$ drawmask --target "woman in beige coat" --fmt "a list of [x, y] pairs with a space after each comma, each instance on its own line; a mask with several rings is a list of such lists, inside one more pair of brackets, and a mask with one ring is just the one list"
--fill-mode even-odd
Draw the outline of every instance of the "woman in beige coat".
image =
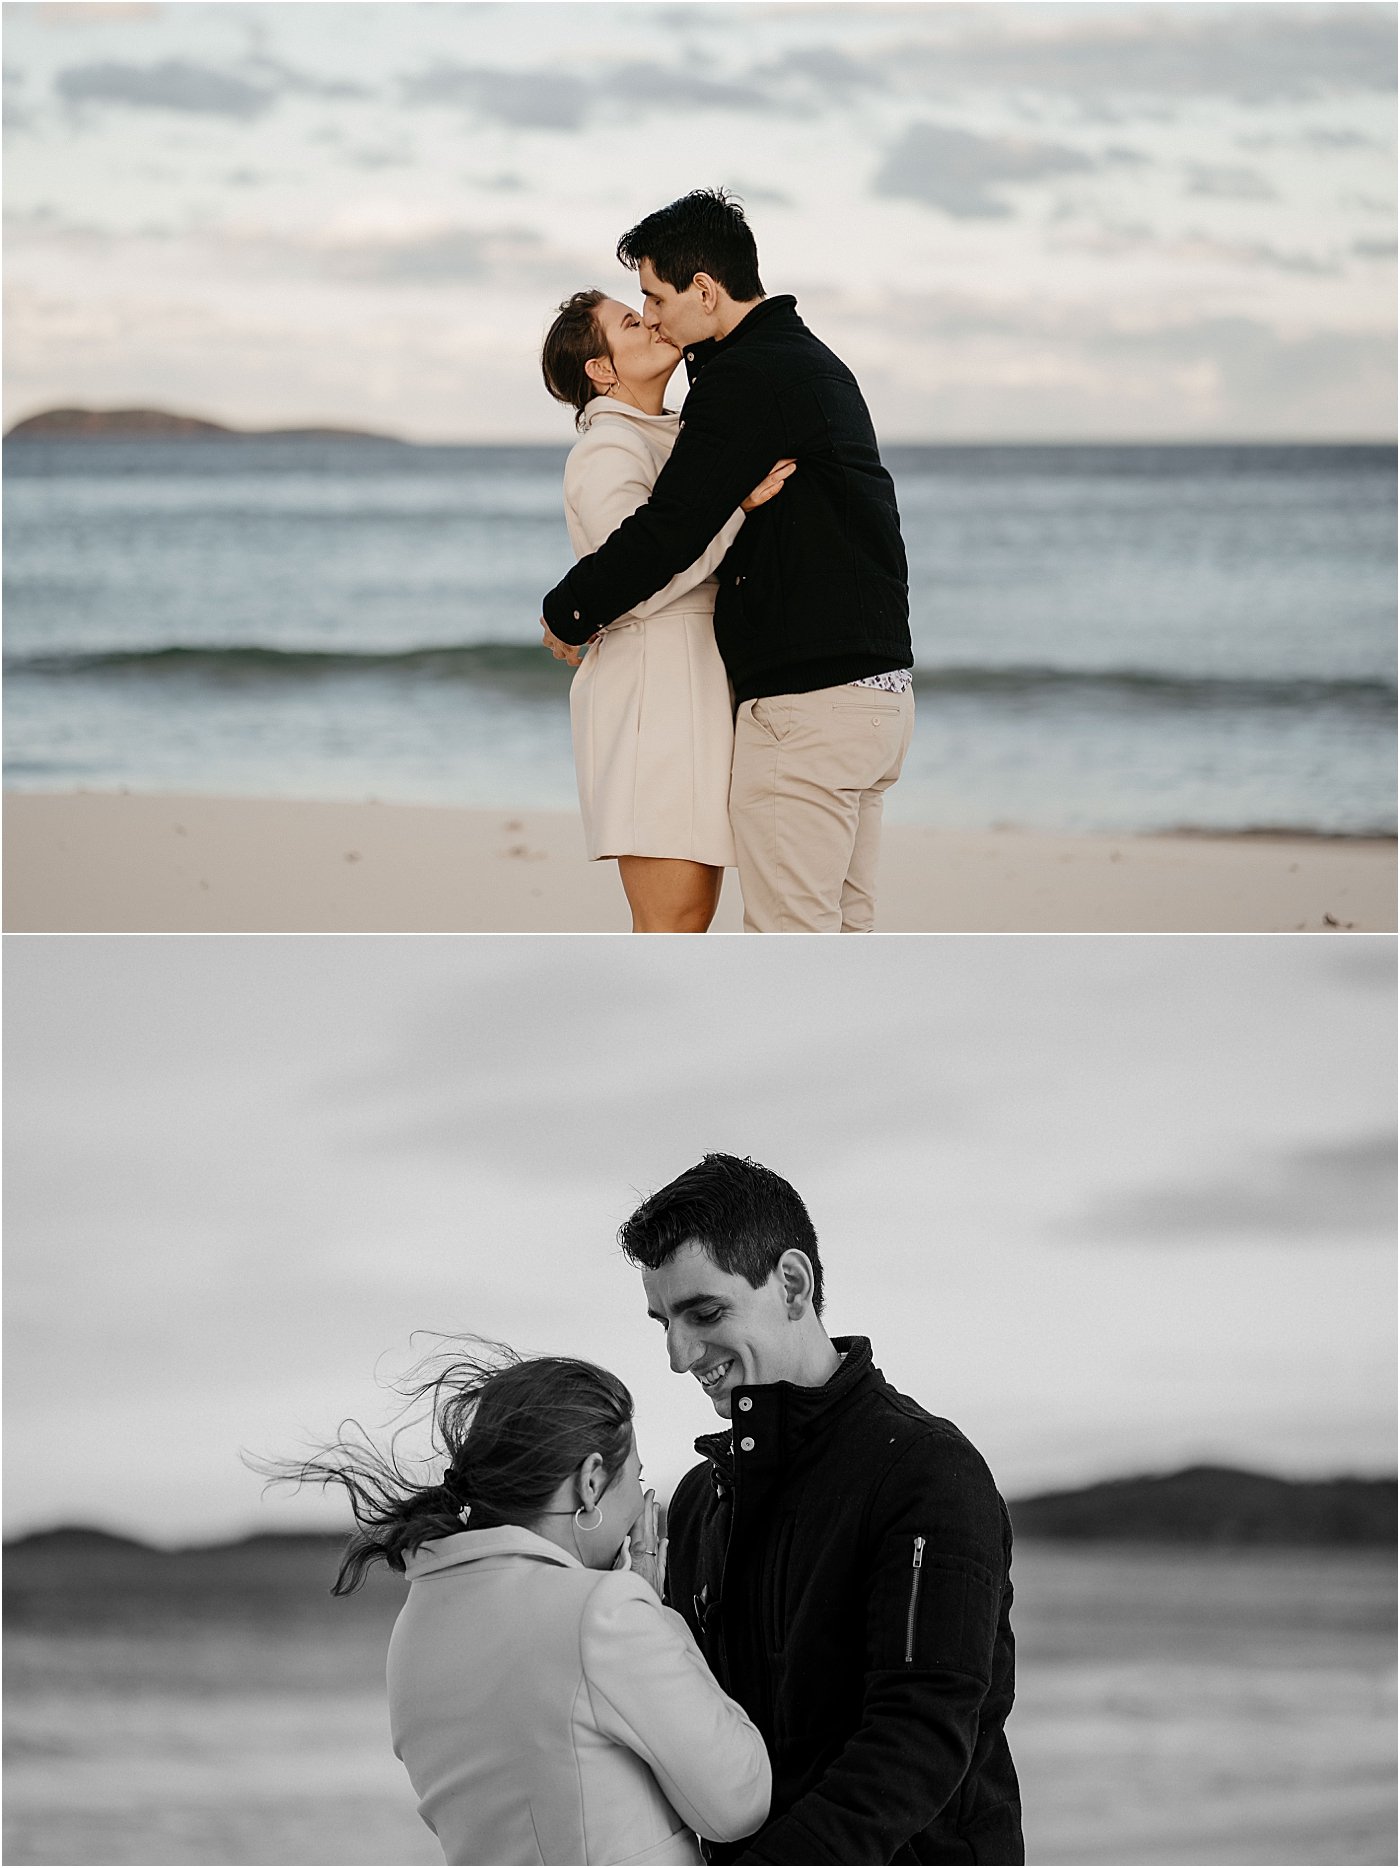
[[[585, 655], [557, 644], [554, 654], [577, 668], [570, 695], [576, 773], [589, 859], [616, 859], [637, 932], [706, 931], [717, 907], [724, 868], [736, 861], [727, 813], [733, 742], [733, 697], [713, 635], [715, 571], [737, 536], [744, 513], [776, 495], [794, 463], [781, 461], [729, 521], [696, 563], [600, 633]], [[545, 340], [541, 364], [550, 393], [575, 407], [580, 439], [569, 455], [564, 482], [566, 521], [576, 557], [592, 552], [647, 499], [675, 441], [681, 417], [663, 407], [664, 390], [681, 352], [644, 327], [637, 312], [595, 290], [567, 300]]]
[[665, 1553], [654, 1494], [642, 1490], [629, 1393], [616, 1377], [587, 1362], [561, 1357], [521, 1359], [498, 1347], [493, 1355], [461, 1357], [414, 1393], [430, 1399], [447, 1467], [440, 1482], [424, 1487], [372, 1446], [344, 1443], [275, 1476], [345, 1486], [358, 1522], [334, 1588], [348, 1594], [380, 1560], [409, 1578], [409, 1592], [390, 1639], [388, 1681], [393, 1744], [449, 1864], [700, 1864], [696, 1835], [731, 1843], [759, 1829], [768, 1815], [772, 1776], [763, 1740], [741, 1708], [720, 1690], [681, 1617], [662, 1604]]

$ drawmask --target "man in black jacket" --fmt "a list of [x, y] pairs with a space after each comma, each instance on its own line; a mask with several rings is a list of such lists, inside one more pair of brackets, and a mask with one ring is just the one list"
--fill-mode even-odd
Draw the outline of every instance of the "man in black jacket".
[[883, 794], [898, 776], [914, 722], [906, 565], [892, 480], [881, 462], [869, 413], [852, 372], [805, 327], [791, 297], [764, 296], [753, 237], [739, 207], [721, 192], [698, 191], [648, 217], [622, 238], [617, 255], [640, 273], [645, 323], [682, 348], [691, 382], [679, 437], [648, 501], [544, 598], [545, 642], [561, 657], [655, 592], [695, 560], [777, 459], [798, 463], [779, 497], [750, 514], [719, 571], [714, 629], [738, 705], [730, 809], [748, 929], [760, 931], [869, 931], [874, 926], [874, 890]]
[[705, 1846], [711, 1862], [837, 1864], [1023, 1862], [1019, 1787], [1003, 1728], [1014, 1698], [1009, 1518], [984, 1462], [958, 1430], [896, 1391], [873, 1364], [868, 1339], [828, 1337], [820, 1321], [823, 1271], [806, 1207], [788, 1183], [749, 1160], [713, 1154], [643, 1203], [618, 1234], [626, 1256], [641, 1267], [650, 1315], [665, 1327], [672, 1370], [695, 1376], [731, 1430], [696, 1441], [704, 1460], [681, 1480], [670, 1506], [667, 1599], [685, 1617], [719, 1681], [757, 1723], [771, 1752], [774, 1788], [768, 1824], [741, 1844]]

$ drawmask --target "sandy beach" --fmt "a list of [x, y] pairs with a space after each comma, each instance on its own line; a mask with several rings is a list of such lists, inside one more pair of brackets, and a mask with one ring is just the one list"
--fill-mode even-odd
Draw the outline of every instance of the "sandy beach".
[[[628, 915], [613, 865], [586, 862], [572, 814], [474, 810], [421, 806], [92, 793], [6, 795], [5, 922], [6, 931], [626, 932]], [[887, 932], [1395, 930], [1396, 849], [1393, 840], [1198, 836], [1059, 836], [1019, 830], [957, 831], [889, 825], [882, 866], [880, 928]], [[742, 912], [737, 876], [729, 872], [715, 931], [740, 931]]]
[[[333, 1600], [325, 1591], [330, 1554], [269, 1541], [152, 1565], [141, 1553], [60, 1561], [7, 1554], [7, 1583], [17, 1599], [8, 1641], [5, 1860], [17, 1864], [429, 1864], [442, 1859], [388, 1743], [382, 1656], [402, 1586], [380, 1572], [359, 1596]], [[1374, 1864], [1394, 1861], [1394, 1563], [1385, 1552], [1067, 1546], [1017, 1539], [1018, 1700], [1008, 1729], [1024, 1795], [1027, 1859], [1032, 1864]]]

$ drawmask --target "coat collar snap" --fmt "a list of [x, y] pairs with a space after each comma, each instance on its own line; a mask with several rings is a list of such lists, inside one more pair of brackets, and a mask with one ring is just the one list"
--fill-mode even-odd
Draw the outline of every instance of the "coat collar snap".
[[716, 1490], [735, 1487], [737, 1472], [759, 1474], [773, 1471], [789, 1458], [797, 1442], [807, 1443], [821, 1435], [847, 1400], [875, 1372], [870, 1340], [863, 1337], [833, 1337], [833, 1346], [846, 1357], [836, 1372], [819, 1388], [806, 1388], [783, 1382], [735, 1389], [731, 1431], [697, 1438], [695, 1449], [710, 1461]]
[[705, 366], [716, 355], [737, 345], [742, 338], [769, 321], [774, 314], [784, 312], [795, 313], [796, 299], [791, 295], [777, 295], [763, 300], [750, 311], [727, 337], [707, 339], [685, 347], [684, 356], [689, 379], [692, 384]]

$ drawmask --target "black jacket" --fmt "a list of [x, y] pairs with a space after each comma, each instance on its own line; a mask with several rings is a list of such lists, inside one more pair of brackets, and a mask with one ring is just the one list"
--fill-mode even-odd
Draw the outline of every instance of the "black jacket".
[[835, 1340], [848, 1357], [828, 1383], [813, 1390], [782, 1383], [738, 1389], [733, 1400], [733, 1430], [696, 1441], [706, 1460], [683, 1477], [670, 1506], [668, 1600], [686, 1617], [719, 1681], [753, 1718], [770, 1749], [774, 1781], [772, 1813], [759, 1834], [733, 1846], [705, 1845], [712, 1862], [835, 1864], [1024, 1862], [1018, 1785], [1003, 1727], [1014, 1698], [1009, 1519], [984, 1462], [958, 1430], [897, 1392], [872, 1363], [870, 1342], [859, 1337]]
[[750, 514], [719, 570], [714, 632], [739, 701], [780, 693], [804, 692], [911, 665], [906, 564], [892, 479], [882, 465], [869, 413], [852, 372], [805, 327], [790, 296], [762, 300], [726, 338], [694, 346], [686, 354], [693, 377], [675, 447], [647, 502], [544, 598], [543, 615], [556, 637], [578, 644], [653, 594], [694, 561], [779, 458], [795, 458], [798, 467], [776, 498]]

